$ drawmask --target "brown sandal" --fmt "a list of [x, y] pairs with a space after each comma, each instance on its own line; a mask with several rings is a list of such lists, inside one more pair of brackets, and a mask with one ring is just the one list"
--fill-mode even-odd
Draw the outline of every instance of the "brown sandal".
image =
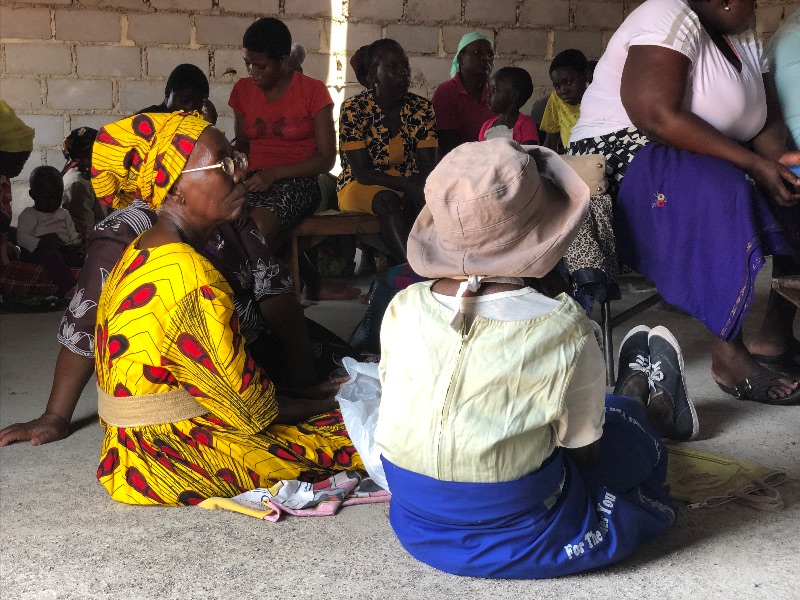
[[777, 384], [774, 382], [786, 376], [774, 371], [768, 370], [754, 376], [744, 379], [731, 388], [717, 382], [717, 384], [722, 391], [739, 399], [771, 405], [792, 405], [800, 402], [800, 387], [785, 396], [774, 398], [768, 397], [768, 391]]

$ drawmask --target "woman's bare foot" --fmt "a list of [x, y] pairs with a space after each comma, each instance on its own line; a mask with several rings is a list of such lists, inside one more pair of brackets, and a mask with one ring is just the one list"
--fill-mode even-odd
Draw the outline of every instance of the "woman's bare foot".
[[[747, 379], [751, 379], [770, 372], [770, 370], [759, 364], [752, 356], [745, 346], [740, 335], [732, 341], [728, 342], [717, 339], [712, 343], [712, 377], [720, 385], [730, 389], [734, 389]], [[778, 399], [788, 396], [800, 387], [800, 382], [794, 377], [777, 374], [766, 394], [768, 399]]]

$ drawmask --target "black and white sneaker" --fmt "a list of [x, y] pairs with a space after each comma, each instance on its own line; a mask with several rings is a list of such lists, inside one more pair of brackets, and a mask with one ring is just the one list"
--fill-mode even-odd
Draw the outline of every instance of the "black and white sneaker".
[[630, 330], [623, 339], [619, 351], [617, 364], [618, 372], [614, 393], [616, 395], [636, 397], [646, 404], [647, 400], [647, 380], [650, 364], [648, 338], [651, 329], [644, 325], [639, 325]]
[[679, 344], [669, 330], [662, 326], [657, 326], [649, 332], [648, 339], [650, 363], [649, 376], [651, 388], [650, 401], [647, 407], [647, 417], [659, 433], [664, 437], [678, 441], [689, 441], [697, 435], [699, 426], [696, 410], [688, 395], [684, 373], [684, 363]]

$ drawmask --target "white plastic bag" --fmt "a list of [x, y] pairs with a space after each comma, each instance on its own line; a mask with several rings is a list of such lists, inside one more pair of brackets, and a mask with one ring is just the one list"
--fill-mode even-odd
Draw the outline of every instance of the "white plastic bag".
[[351, 379], [343, 385], [335, 397], [339, 403], [346, 428], [355, 447], [361, 457], [367, 471], [374, 482], [388, 491], [388, 487], [379, 451], [376, 447], [374, 437], [378, 417], [381, 398], [381, 384], [379, 378], [377, 363], [361, 363], [350, 357], [344, 357], [342, 363]]

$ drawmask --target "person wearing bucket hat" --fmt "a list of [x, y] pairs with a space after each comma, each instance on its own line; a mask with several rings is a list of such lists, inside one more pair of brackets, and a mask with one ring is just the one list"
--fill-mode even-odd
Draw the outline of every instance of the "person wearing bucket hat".
[[94, 226], [107, 216], [105, 207], [98, 202], [90, 181], [90, 173], [92, 149], [98, 130], [88, 127], [81, 127], [73, 130], [61, 143], [62, 151], [67, 162], [62, 170], [64, 188], [62, 206], [69, 211], [78, 232], [84, 236], [88, 235]]
[[417, 559], [449, 573], [481, 577], [539, 579], [592, 570], [623, 559], [642, 543], [668, 530], [676, 516], [665, 489], [667, 451], [645, 413], [649, 384], [644, 372], [627, 377], [618, 395], [605, 395], [603, 359], [591, 324], [580, 307], [565, 294], [550, 299], [527, 287], [525, 278], [540, 277], [554, 267], [575, 235], [588, 207], [589, 189], [555, 152], [539, 147], [523, 147], [506, 138], [462, 145], [446, 156], [426, 180], [426, 204], [409, 237], [409, 262], [415, 272], [435, 280], [416, 284], [399, 293], [388, 307], [381, 329], [382, 402], [375, 433], [392, 496], [389, 520], [403, 547]]
[[489, 107], [489, 79], [492, 70], [494, 55], [492, 41], [489, 36], [476, 32], [469, 32], [460, 39], [451, 69], [451, 78], [437, 86], [432, 101], [436, 115], [440, 153], [442, 157], [459, 144], [478, 140], [481, 128], [486, 121], [497, 116]]
[[[247, 162], [234, 152], [222, 133], [193, 113], [141, 114], [103, 127], [94, 146], [92, 173], [97, 195], [116, 206], [134, 202], [99, 225], [99, 231], [139, 227], [139, 232], [110, 272], [96, 268], [95, 279], [102, 279], [103, 291], [87, 298], [81, 290], [67, 312], [72, 316], [95, 312], [98, 325], [90, 339], [66, 324], [61, 331], [62, 350], [47, 411], [35, 422], [14, 425], [0, 431], [0, 446], [27, 438], [37, 445], [65, 437], [73, 410], [88, 377], [80, 381], [68, 371], [72, 362], [61, 363], [63, 353], [96, 365], [100, 416], [106, 432], [97, 477], [115, 500], [133, 504], [191, 505], [211, 496], [232, 496], [250, 488], [313, 473], [321, 476], [361, 465], [344, 430], [332, 397], [342, 380], [331, 380], [306, 390], [277, 390], [245, 345], [249, 332], [243, 327], [249, 310], [237, 312], [242, 296], [234, 297], [233, 284], [246, 275], [231, 268], [220, 250], [245, 244], [258, 231], [254, 223], [237, 236], [224, 233], [245, 206], [245, 189], [241, 182]], [[251, 282], [251, 287], [266, 288], [281, 281], [267, 272], [262, 279]], [[336, 457], [329, 461], [297, 460], [299, 450], [306, 456]], [[140, 209], [145, 199], [158, 208], [157, 217]], [[65, 348], [67, 343], [89, 349], [82, 356]], [[289, 278], [285, 279], [286, 295], [296, 301]], [[264, 272], [278, 270], [275, 262], [257, 267]], [[136, 436], [125, 433], [135, 426]], [[217, 268], [227, 267], [227, 277]]]

